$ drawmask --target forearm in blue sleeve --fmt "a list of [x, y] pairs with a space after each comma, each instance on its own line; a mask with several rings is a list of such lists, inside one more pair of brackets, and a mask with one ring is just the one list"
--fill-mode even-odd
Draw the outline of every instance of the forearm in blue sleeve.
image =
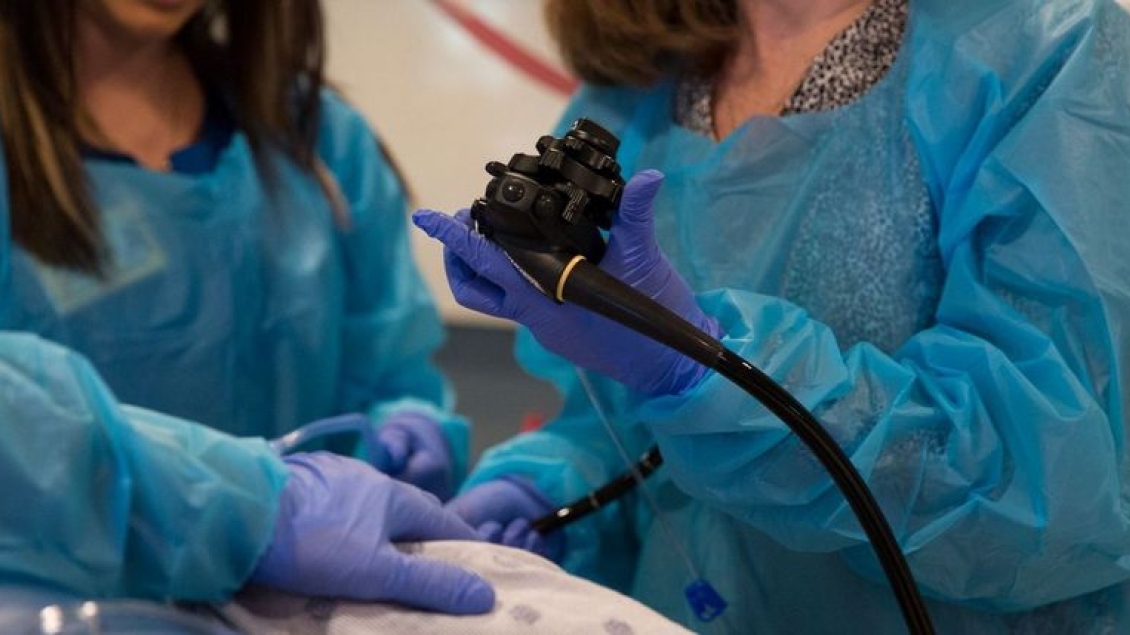
[[212, 600], [227, 597], [242, 585], [270, 540], [278, 496], [285, 479], [285, 468], [262, 440], [238, 440], [201, 426], [148, 411], [119, 405], [89, 364], [77, 354], [29, 334], [1, 332], [0, 340], [0, 482], [6, 493], [0, 497], [0, 578], [39, 582], [90, 597], [136, 597], [156, 599]]

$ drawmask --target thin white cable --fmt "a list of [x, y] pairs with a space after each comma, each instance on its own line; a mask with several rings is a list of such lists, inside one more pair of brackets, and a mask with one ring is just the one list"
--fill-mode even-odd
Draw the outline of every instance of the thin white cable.
[[681, 541], [677, 537], [675, 532], [666, 516], [661, 510], [638, 468], [635, 460], [630, 457], [608, 415], [585, 370], [579, 367], [574, 366], [575, 371], [597, 415], [622, 459], [629, 469], [645, 499], [659, 523], [665, 539], [671, 544], [681, 557], [694, 580], [698, 580], [702, 577]]

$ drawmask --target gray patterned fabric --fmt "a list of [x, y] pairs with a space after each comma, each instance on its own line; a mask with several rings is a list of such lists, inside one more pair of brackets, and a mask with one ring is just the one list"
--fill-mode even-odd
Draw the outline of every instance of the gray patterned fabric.
[[[837, 35], [813, 61], [806, 75], [780, 112], [781, 116], [827, 110], [853, 103], [884, 77], [896, 58], [906, 29], [908, 0], [876, 0], [858, 19]], [[715, 78], [694, 76], [682, 78], [676, 91], [675, 120], [685, 127], [708, 136], [713, 135], [712, 98]]]
[[361, 635], [373, 633], [424, 633], [462, 635], [562, 635], [580, 633], [598, 635], [691, 635], [688, 631], [631, 598], [562, 571], [557, 565], [528, 552], [488, 543], [451, 541], [435, 541], [400, 546], [407, 551], [472, 570], [490, 581], [497, 592], [495, 610], [485, 615], [456, 616], [432, 613], [392, 604], [344, 601], [294, 596], [262, 588], [246, 589], [222, 609], [222, 614], [243, 632], [256, 635]]

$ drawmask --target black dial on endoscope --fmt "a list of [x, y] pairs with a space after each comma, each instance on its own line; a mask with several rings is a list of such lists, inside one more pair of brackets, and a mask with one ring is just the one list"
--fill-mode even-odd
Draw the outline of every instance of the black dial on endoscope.
[[471, 213], [479, 231], [505, 248], [516, 248], [546, 253], [579, 254], [596, 263], [603, 255], [605, 247], [601, 229], [609, 229], [612, 214], [618, 206], [624, 183], [614, 156], [620, 144], [616, 137], [590, 119], [579, 119], [560, 139], [545, 135], [536, 142], [537, 155], [515, 154], [508, 163], [491, 162], [485, 168], [492, 177], [483, 196], [472, 204]]

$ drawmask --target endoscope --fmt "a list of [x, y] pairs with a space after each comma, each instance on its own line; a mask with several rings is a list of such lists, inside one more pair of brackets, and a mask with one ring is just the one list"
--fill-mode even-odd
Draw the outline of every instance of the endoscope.
[[[620, 140], [592, 120], [578, 119], [562, 137], [543, 136], [536, 142], [537, 155], [515, 154], [508, 163], [490, 162], [485, 168], [492, 177], [483, 196], [473, 203], [471, 213], [478, 232], [499, 245], [526, 279], [546, 295], [560, 303], [572, 303], [598, 313], [678, 351], [729, 379], [752, 395], [786, 424], [811, 450], [839, 487], [866, 533], [897, 598], [911, 634], [933, 634], [934, 630], [908, 565], [888, 523], [867, 485], [834, 439], [799, 401], [756, 367], [674, 313], [598, 268], [605, 246], [602, 230], [608, 230], [625, 185], [615, 156]], [[616, 499], [661, 465], [662, 457], [657, 447], [651, 448], [633, 469], [586, 497], [532, 523], [542, 533], [556, 530]]]

